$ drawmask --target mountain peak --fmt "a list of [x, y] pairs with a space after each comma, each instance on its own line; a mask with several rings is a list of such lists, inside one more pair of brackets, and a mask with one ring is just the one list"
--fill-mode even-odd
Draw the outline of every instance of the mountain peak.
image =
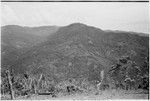
[[73, 23], [68, 26], [70, 27], [85, 27], [87, 25], [80, 23]]

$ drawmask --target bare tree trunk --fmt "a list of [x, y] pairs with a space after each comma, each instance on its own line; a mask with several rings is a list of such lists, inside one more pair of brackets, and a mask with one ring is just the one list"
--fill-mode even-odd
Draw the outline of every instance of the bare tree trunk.
[[32, 78], [30, 78], [29, 81], [29, 88], [31, 91], [32, 87]]
[[39, 88], [40, 87], [40, 83], [42, 79], [43, 75], [41, 73], [39, 80], [38, 79], [38, 83], [37, 87]]
[[37, 94], [38, 93], [37, 90], [37, 85], [34, 84], [34, 93]]
[[104, 77], [104, 70], [102, 70], [100, 74], [101, 80], [97, 85], [97, 90], [99, 91], [100, 88], [102, 84]]
[[37, 83], [35, 79], [33, 79], [31, 85], [32, 83], [33, 90], [35, 95], [36, 93], [37, 95]]
[[10, 89], [11, 99], [12, 101], [14, 98], [14, 91], [13, 90], [11, 78], [9, 70], [7, 70], [6, 73], [7, 73], [8, 81]]
[[34, 82], [34, 90], [35, 94], [38, 94], [38, 91], [41, 79], [42, 79], [43, 75], [41, 74], [39, 79], [37, 81], [37, 86]]
[[4, 86], [5, 85], [1, 84], [1, 92], [3, 96], [4, 94]]

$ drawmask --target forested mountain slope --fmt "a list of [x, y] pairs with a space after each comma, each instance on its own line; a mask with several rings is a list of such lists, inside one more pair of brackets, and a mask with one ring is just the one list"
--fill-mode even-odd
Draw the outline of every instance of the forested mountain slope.
[[[120, 59], [125, 59], [133, 63], [132, 65], [128, 65], [128, 69], [123, 70], [126, 72], [135, 71], [135, 66], [138, 66], [138, 73], [143, 76], [149, 67], [147, 65], [145, 68], [145, 62], [147, 61], [149, 54], [149, 36], [145, 35], [128, 32], [118, 31], [117, 32], [113, 31], [104, 31], [98, 28], [97, 28], [79, 23], [75, 23], [70, 25], [59, 28], [55, 33], [48, 36], [46, 40], [32, 47], [26, 52], [20, 55], [13, 63], [10, 67], [13, 73], [15, 71], [15, 75], [20, 74], [26, 73], [30, 75], [37, 76], [40, 74], [44, 74], [49, 80], [53, 80], [59, 82], [64, 79], [73, 78], [84, 78], [90, 81], [98, 80], [102, 78], [100, 78], [100, 71], [103, 70], [105, 71], [105, 77], [109, 79], [108, 75], [110, 70], [119, 63]], [[124, 69], [125, 65], [122, 65], [118, 68]], [[124, 76], [128, 74], [127, 72]], [[110, 80], [106, 80], [106, 82], [108, 81]]]

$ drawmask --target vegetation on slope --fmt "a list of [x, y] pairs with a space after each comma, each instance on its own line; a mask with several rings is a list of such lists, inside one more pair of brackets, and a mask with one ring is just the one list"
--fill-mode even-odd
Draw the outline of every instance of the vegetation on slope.
[[[50, 82], [50, 84], [57, 85], [63, 81], [68, 81], [66, 80], [72, 79], [76, 81], [76, 85], [80, 86], [83, 88], [88, 88], [92, 85], [96, 85], [97, 81], [101, 81], [100, 73], [103, 69], [105, 71], [104, 82], [103, 84], [113, 86], [117, 88], [118, 86], [123, 89], [123, 87], [129, 86], [131, 85], [130, 81], [134, 79], [134, 83], [139, 84], [132, 87], [137, 88], [144, 82], [148, 80], [149, 76], [148, 77], [149, 63], [148, 59], [149, 51], [149, 37], [144, 35], [144, 36], [136, 34], [137, 33], [124, 32], [104, 31], [100, 29], [82, 24], [78, 23], [75, 23], [68, 26], [62, 27], [54, 34], [48, 36], [47, 40], [29, 48], [27, 51], [20, 55], [17, 60], [13, 61], [13, 64], [11, 64], [9, 69], [11, 70], [13, 76], [16, 78], [19, 76], [20, 78], [24, 78], [24, 75], [29, 75], [30, 78], [37, 80], [41, 74], [44, 76], [46, 82]], [[131, 79], [128, 83], [124, 82], [127, 78]], [[142, 88], [147, 87], [148, 90], [148, 81], [144, 87], [140, 87]], [[86, 87], [83, 86], [85, 83]], [[143, 80], [143, 82], [139, 81]], [[4, 68], [6, 67], [1, 67]]]

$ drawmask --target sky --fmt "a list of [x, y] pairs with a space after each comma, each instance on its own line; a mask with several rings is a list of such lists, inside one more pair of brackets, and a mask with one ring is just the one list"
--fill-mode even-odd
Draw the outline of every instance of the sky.
[[131, 31], [138, 32], [149, 33], [149, 4], [148, 2], [138, 3], [134, 2], [130, 3], [116, 3], [110, 2], [108, 3], [96, 2], [47, 2], [18, 2], [2, 2], [1, 5], [1, 24], [2, 26], [7, 25], [14, 25], [29, 26], [33, 27], [34, 26], [45, 26], [50, 25], [50, 26], [54, 25], [59, 26], [64, 26], [69, 25], [69, 24], [78, 22], [97, 27], [104, 30], [114, 30]]

